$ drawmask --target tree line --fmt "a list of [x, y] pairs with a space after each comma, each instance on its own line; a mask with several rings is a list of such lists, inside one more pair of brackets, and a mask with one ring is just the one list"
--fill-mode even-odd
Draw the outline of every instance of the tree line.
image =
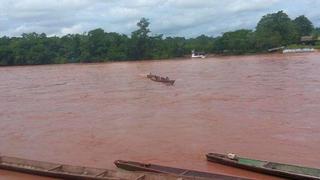
[[309, 35], [316, 36], [320, 36], [320, 28], [315, 28], [310, 20], [303, 15], [298, 17], [293, 20], [283, 11], [266, 15], [261, 18], [254, 30], [242, 29], [235, 31], [223, 33], [223, 35], [216, 37], [212, 37], [204, 35], [195, 38], [173, 37], [165, 37], [162, 35], [152, 35], [149, 27], [150, 23], [148, 19], [142, 18], [137, 24], [138, 29], [129, 36], [113, 32], [106, 32], [102, 29], [96, 29], [83, 34], [70, 34], [60, 37], [49, 37], [45, 34], [31, 33], [25, 33], [18, 37], [9, 37], [5, 36], [0, 39], [0, 65], [28, 65], [47, 64], [68, 63], [91, 62], [124, 61], [133, 60], [156, 59], [163, 59], [181, 57], [190, 54], [191, 50], [203, 51], [208, 53], [223, 54], [239, 54], [263, 52], [270, 48], [299, 43], [300, 37]]

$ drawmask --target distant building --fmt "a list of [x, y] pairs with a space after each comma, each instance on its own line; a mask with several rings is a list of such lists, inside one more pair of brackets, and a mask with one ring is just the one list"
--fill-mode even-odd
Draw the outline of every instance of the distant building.
[[303, 36], [300, 38], [300, 42], [303, 44], [310, 44], [314, 45], [316, 43], [314, 42], [320, 41], [320, 37], [308, 36]]

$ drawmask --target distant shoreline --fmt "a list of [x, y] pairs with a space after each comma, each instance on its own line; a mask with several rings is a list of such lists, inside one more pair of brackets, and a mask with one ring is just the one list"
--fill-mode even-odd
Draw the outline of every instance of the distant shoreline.
[[[16, 65], [0, 65], [0, 70], [1, 68], [10, 67], [21, 67], [40, 66], [59, 65], [93, 65], [117, 63], [127, 63], [146, 62], [152, 62], [171, 61], [175, 61], [194, 60], [199, 60], [199, 61], [212, 58], [235, 57], [251, 56], [260, 55], [265, 55], [284, 54], [281, 52], [270, 52], [272, 53], [265, 52], [261, 52], [260, 53], [256, 53], [236, 54], [209, 54], [208, 53], [207, 58], [203, 59], [195, 58], [191, 58], [191, 54], [190, 56], [176, 57], [177, 58], [160, 59], [155, 59], [135, 60], [119, 60], [121, 61], [116, 60], [112, 60], [101, 62], [88, 62], [68, 63], [63, 63], [43, 64], [36, 64]], [[310, 53], [319, 53], [319, 49], [315, 49], [316, 51]], [[289, 53], [286, 55], [291, 54], [304, 54], [302, 53]]]

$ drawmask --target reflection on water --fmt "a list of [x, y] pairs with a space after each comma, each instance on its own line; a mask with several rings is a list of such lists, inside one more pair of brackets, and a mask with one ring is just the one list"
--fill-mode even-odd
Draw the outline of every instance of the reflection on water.
[[[319, 160], [320, 140], [319, 124], [320, 110], [320, 53], [309, 54], [240, 56], [210, 58], [203, 60], [154, 61], [79, 65], [60, 65], [17, 67], [0, 67], [0, 150], [1, 154], [39, 160], [98, 167], [113, 168], [113, 161], [117, 159], [144, 161], [199, 170], [233, 174], [259, 178], [264, 176], [218, 165], [207, 163], [204, 155], [208, 152], [233, 152], [244, 156], [275, 161], [312, 166], [320, 168]], [[145, 76], [150, 72], [176, 79], [175, 86], [168, 86], [148, 80]]]

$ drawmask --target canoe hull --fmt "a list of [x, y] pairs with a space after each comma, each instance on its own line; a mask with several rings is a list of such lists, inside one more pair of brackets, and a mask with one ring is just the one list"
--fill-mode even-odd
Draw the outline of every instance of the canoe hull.
[[77, 179], [81, 180], [88, 179], [92, 179], [96, 180], [101, 179], [120, 179], [118, 178], [114, 178], [107, 175], [115, 174], [115, 171], [104, 169], [76, 166], [67, 165], [52, 163], [39, 161], [29, 160], [19, 158], [3, 156], [0, 156], [0, 169], [11, 171], [41, 176], [66, 179]]
[[[230, 159], [225, 155], [220, 154], [216, 153], [210, 153], [206, 155], [208, 161], [218, 163], [225, 165], [243, 169], [256, 172], [265, 174], [270, 175], [286, 178], [293, 179], [299, 179], [314, 180], [320, 180], [320, 178], [307, 175], [291, 173], [292, 172], [280, 171], [275, 169], [262, 167], [251, 166], [244, 164], [239, 163], [237, 160], [234, 160]], [[270, 162], [265, 161], [261, 161], [261, 163], [266, 164]]]
[[167, 78], [161, 77], [156, 75], [148, 74], [147, 77], [148, 78], [153, 81], [158, 82], [164, 83], [169, 85], [173, 85], [175, 82], [175, 80], [171, 80]]
[[152, 81], [159, 82], [172, 85], [175, 83], [175, 80], [157, 80], [154, 78], [150, 78]]
[[26, 174], [41, 176], [48, 177], [63, 179], [67, 179], [84, 180], [88, 179], [91, 180], [95, 180], [100, 179], [102, 180], [106, 178], [96, 178], [85, 176], [75, 175], [64, 173], [47, 172], [47, 171], [34, 170], [22, 168], [15, 167], [5, 166], [0, 165], [0, 169], [11, 171], [13, 171]]
[[210, 173], [197, 171], [184, 169], [170, 167], [152, 164], [146, 164], [137, 162], [117, 160], [116, 162], [115, 160], [115, 165], [119, 168], [124, 169], [130, 171], [139, 171], [150, 172], [166, 174], [175, 175], [194, 178], [208, 180], [206, 179], [226, 180], [243, 180], [247, 178], [244, 178], [225, 175], [217, 174]]

